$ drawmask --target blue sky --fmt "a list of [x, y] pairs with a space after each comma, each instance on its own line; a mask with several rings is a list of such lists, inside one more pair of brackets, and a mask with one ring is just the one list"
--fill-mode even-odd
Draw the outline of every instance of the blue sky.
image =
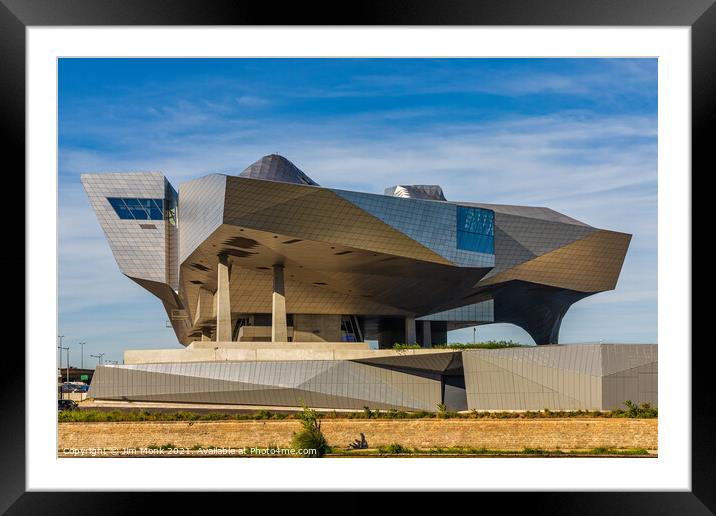
[[[60, 59], [59, 64], [59, 331], [72, 348], [71, 364], [79, 364], [79, 341], [85, 341], [85, 365], [96, 362], [88, 356], [103, 351], [106, 359], [121, 361], [123, 349], [178, 347], [172, 330], [165, 327], [166, 315], [159, 301], [119, 272], [80, 183], [80, 173], [111, 171], [162, 171], [174, 185], [212, 172], [237, 173], [264, 154], [281, 153], [323, 186], [379, 193], [394, 183], [441, 184], [448, 200], [547, 206], [601, 228], [634, 234], [616, 290], [592, 296], [573, 305], [563, 321], [561, 342], [657, 342], [657, 61], [653, 59]], [[478, 327], [477, 340], [503, 338], [532, 344], [528, 334], [513, 325], [500, 324]], [[450, 333], [450, 341], [472, 341], [472, 329]]]

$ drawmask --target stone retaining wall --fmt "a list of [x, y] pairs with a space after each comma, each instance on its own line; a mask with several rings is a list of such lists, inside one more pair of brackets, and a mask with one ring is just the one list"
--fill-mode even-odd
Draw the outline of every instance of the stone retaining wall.
[[[461, 446], [480, 447], [504, 450], [520, 450], [526, 447], [548, 449], [589, 449], [597, 447], [618, 448], [642, 448], [653, 450], [658, 448], [657, 419], [509, 419], [501, 420], [457, 419], [389, 420], [322, 420], [322, 429], [330, 445], [344, 447], [364, 433], [371, 448], [393, 443], [419, 448]], [[289, 446], [293, 432], [301, 428], [297, 420], [278, 421], [149, 422], [73, 423], [59, 423], [59, 449], [72, 448], [134, 448], [168, 444], [183, 447], [193, 446], [238, 448], [256, 446]]]

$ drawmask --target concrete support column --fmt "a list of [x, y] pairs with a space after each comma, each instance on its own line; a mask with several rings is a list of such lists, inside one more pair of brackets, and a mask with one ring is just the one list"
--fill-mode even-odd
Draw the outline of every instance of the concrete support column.
[[227, 255], [219, 255], [219, 259], [217, 275], [216, 310], [217, 321], [216, 334], [216, 342], [222, 342], [231, 341], [231, 315], [229, 283], [230, 268], [229, 267]]
[[273, 284], [272, 307], [272, 321], [271, 342], [288, 342], [286, 308], [284, 278], [284, 269], [283, 265], [278, 264], [273, 266]]
[[211, 328], [209, 327], [202, 327], [202, 332], [201, 341], [211, 341]]
[[416, 329], [415, 320], [414, 316], [405, 316], [405, 344], [416, 344]]
[[422, 323], [422, 331], [423, 337], [422, 346], [425, 348], [432, 348], [431, 321], [425, 319]]

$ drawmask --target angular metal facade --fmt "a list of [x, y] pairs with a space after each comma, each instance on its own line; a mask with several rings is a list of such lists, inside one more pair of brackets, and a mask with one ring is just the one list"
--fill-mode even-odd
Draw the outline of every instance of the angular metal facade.
[[[83, 174], [82, 180], [121, 271], [159, 297], [166, 308], [179, 342], [185, 346], [204, 337], [215, 338], [214, 299], [220, 255], [228, 260], [232, 325], [272, 314], [272, 267], [280, 264], [285, 276], [285, 301], [287, 314], [340, 315], [355, 319], [362, 340], [378, 340], [386, 347], [409, 338], [404, 321], [428, 321], [438, 330], [432, 343], [445, 342], [448, 329], [504, 321], [522, 326], [538, 344], [558, 343], [561, 321], [571, 305], [583, 297], [615, 288], [631, 235], [595, 228], [547, 208], [483, 204], [445, 201], [440, 188], [432, 185], [395, 186], [384, 195], [337, 190], [321, 187], [285, 158], [270, 154], [250, 166], [239, 176], [213, 174], [181, 185], [178, 195], [160, 173]], [[120, 201], [146, 203], [162, 198], [166, 213], [162, 220], [136, 220], [120, 217], [126, 207], [113, 205]]]
[[657, 377], [658, 362], [656, 345], [605, 344], [536, 347], [384, 356], [351, 360], [318, 360], [228, 361], [97, 366], [88, 395], [95, 399], [299, 407], [301, 399], [311, 407], [351, 409], [359, 410], [363, 408], [436, 411], [438, 403], [446, 403], [448, 410], [610, 410], [623, 407], [626, 400], [658, 406]]
[[429, 377], [407, 373], [383, 367], [376, 367], [352, 361], [308, 360], [304, 361], [224, 362], [98, 366], [93, 378], [89, 396], [97, 399], [194, 403], [239, 404], [266, 406], [299, 406], [301, 401], [313, 407], [353, 409], [360, 410], [366, 406], [376, 409], [425, 410], [434, 411], [441, 400], [441, 384], [439, 376]]
[[624, 407], [623, 403], [628, 400], [638, 403], [649, 403], [653, 406], [658, 406], [657, 373], [658, 362], [656, 345], [634, 345], [616, 344], [586, 345], [542, 346], [535, 348], [518, 348], [495, 350], [475, 350], [462, 352], [468, 407], [478, 410], [608, 410]]

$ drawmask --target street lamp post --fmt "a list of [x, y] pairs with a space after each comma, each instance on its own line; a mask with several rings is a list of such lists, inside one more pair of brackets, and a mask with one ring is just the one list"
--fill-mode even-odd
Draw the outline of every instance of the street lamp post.
[[476, 343], [476, 327], [473, 327], [473, 345], [477, 344]]
[[83, 362], [83, 351], [84, 345], [87, 343], [83, 342], [79, 342], [78, 344], [80, 345], [81, 349], [81, 369], [84, 369]]
[[[67, 374], [66, 372], [67, 381], [69, 381], [69, 347], [66, 347], [58, 346], [59, 353], [60, 359], [60, 379], [61, 377], [61, 350], [65, 349], [66, 351], [67, 349]], [[60, 393], [61, 395], [61, 399], [64, 399], [64, 394], [61, 387]]]
[[69, 384], [69, 361], [70, 363], [69, 357], [70, 347], [68, 346], [69, 347], [65, 348], [67, 352], [67, 359], [66, 366], [67, 364], [66, 371], [66, 380]]
[[98, 360], [98, 365], [102, 365], [103, 364], [103, 360], [102, 357], [106, 354], [104, 353], [100, 353], [96, 355], [90, 355], [91, 357], [99, 359]]
[[58, 369], [62, 370], [61, 369], [61, 354], [62, 344], [62, 340], [64, 337], [64, 335], [58, 335], [59, 342], [58, 349]]

